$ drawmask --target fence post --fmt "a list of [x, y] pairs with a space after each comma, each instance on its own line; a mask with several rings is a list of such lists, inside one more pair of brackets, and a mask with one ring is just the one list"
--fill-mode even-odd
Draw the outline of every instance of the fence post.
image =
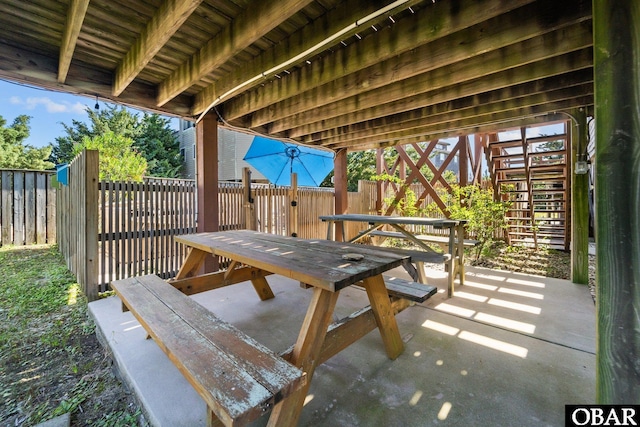
[[255, 230], [257, 229], [254, 200], [252, 196], [251, 189], [251, 170], [247, 167], [243, 167], [243, 203], [245, 215], [245, 219], [246, 229], [251, 230]]
[[293, 237], [298, 237], [298, 194], [297, 177], [297, 173], [291, 173], [290, 200], [289, 230], [289, 234]]
[[98, 206], [99, 194], [98, 190], [99, 174], [99, 158], [97, 150], [89, 150], [84, 152], [85, 159], [84, 166], [84, 172], [81, 176], [83, 180], [84, 196], [82, 203], [79, 208], [84, 210], [84, 220], [80, 226], [85, 228], [84, 233], [77, 237], [84, 240], [84, 244], [85, 250], [82, 270], [84, 270], [83, 284], [84, 288], [84, 292], [90, 302], [98, 299]]
[[89, 301], [97, 300], [98, 294], [98, 213], [99, 193], [98, 189], [99, 167], [99, 156], [97, 150], [85, 150], [72, 161], [69, 168], [69, 185], [58, 189], [58, 198], [56, 206], [57, 233], [59, 237], [59, 249], [65, 258], [68, 267], [75, 275]]

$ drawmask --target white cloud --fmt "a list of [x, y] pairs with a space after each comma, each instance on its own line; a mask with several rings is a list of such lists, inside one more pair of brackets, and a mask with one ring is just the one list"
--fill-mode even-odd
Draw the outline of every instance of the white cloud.
[[20, 105], [29, 110], [34, 110], [40, 106], [44, 107], [48, 113], [67, 113], [84, 114], [86, 106], [78, 102], [72, 103], [65, 101], [57, 102], [48, 97], [29, 97], [24, 100], [18, 96], [14, 96], [9, 99], [12, 104]]

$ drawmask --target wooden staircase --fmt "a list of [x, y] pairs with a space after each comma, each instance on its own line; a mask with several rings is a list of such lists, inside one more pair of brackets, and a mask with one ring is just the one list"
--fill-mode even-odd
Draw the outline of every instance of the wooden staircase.
[[526, 138], [526, 128], [521, 128], [521, 139], [500, 141], [495, 138], [489, 138], [486, 144], [486, 154], [496, 199], [509, 200], [513, 203], [508, 215], [508, 243], [538, 247], [541, 243], [556, 249], [569, 250], [568, 224], [570, 187], [568, 176], [570, 156], [570, 147], [565, 126], [565, 134], [532, 138]]

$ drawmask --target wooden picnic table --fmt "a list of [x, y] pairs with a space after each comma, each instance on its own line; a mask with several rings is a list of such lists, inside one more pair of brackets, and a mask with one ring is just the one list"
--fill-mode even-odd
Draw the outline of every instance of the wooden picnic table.
[[[312, 288], [313, 295], [295, 345], [282, 356], [306, 374], [306, 384], [275, 405], [269, 419], [269, 425], [296, 426], [316, 366], [378, 327], [388, 358], [395, 359], [403, 352], [404, 347], [395, 318], [396, 313], [409, 306], [408, 300], [391, 298], [382, 273], [410, 261], [407, 255], [392, 253], [375, 247], [323, 240], [306, 240], [245, 230], [220, 232], [201, 233], [176, 237], [176, 241], [189, 247], [190, 251], [172, 285], [184, 293], [189, 294], [250, 280], [262, 300], [275, 297], [264, 277], [270, 274], [277, 274], [299, 281], [305, 288]], [[370, 305], [336, 324], [331, 325], [335, 304], [341, 289], [356, 284], [364, 286]], [[226, 271], [200, 275], [200, 270], [206, 257], [212, 255], [231, 259], [231, 264]], [[435, 292], [434, 287], [423, 296], [423, 300]]]
[[[427, 280], [424, 269], [424, 262], [439, 262], [444, 263], [448, 274], [448, 293], [449, 297], [453, 296], [455, 276], [459, 276], [459, 284], [463, 286], [465, 273], [464, 266], [464, 225], [467, 220], [455, 220], [443, 218], [411, 217], [359, 214], [320, 215], [321, 220], [328, 223], [327, 239], [332, 240], [335, 226], [341, 226], [342, 236], [346, 236], [343, 223], [348, 221], [366, 223], [369, 227], [347, 241], [351, 243], [356, 242], [367, 236], [373, 235], [385, 225], [392, 227], [402, 237], [416, 245], [424, 254], [413, 251], [405, 251], [417, 265], [416, 269], [407, 268], [408, 264], [404, 264], [408, 272], [415, 280], [426, 284]], [[439, 229], [448, 229], [448, 239], [447, 252], [439, 254], [430, 247], [429, 243], [441, 244], [440, 239], [435, 239], [431, 242], [423, 236], [419, 236], [407, 229], [406, 225], [429, 226]], [[387, 250], [402, 254], [402, 249], [389, 248]], [[445, 255], [440, 257], [433, 256], [436, 254]]]

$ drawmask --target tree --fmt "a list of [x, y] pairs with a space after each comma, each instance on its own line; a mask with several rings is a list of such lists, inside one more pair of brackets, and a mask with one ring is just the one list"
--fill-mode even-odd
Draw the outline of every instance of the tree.
[[148, 162], [148, 174], [152, 176], [171, 177], [177, 177], [181, 175], [183, 170], [183, 164], [179, 149], [179, 142], [172, 131], [169, 126], [170, 121], [156, 114], [149, 114], [145, 113], [140, 124], [140, 134], [135, 140], [134, 147], [135, 145]]
[[[358, 180], [371, 180], [374, 175], [376, 175], [376, 150], [364, 150], [366, 151], [350, 152], [347, 155], [347, 190], [350, 192], [358, 192]], [[333, 170], [325, 179], [320, 186], [323, 187], [333, 187], [331, 180], [334, 175]]]
[[115, 181], [129, 180], [141, 182], [147, 168], [147, 161], [133, 146], [133, 139], [108, 131], [103, 134], [92, 137], [94, 138], [85, 137], [82, 143], [74, 146], [74, 156], [78, 154], [84, 149], [95, 149], [99, 151], [100, 160], [99, 171], [99, 179]]
[[51, 153], [51, 147], [47, 147], [37, 148], [23, 143], [30, 135], [29, 125], [30, 117], [25, 115], [21, 115], [15, 118], [11, 126], [6, 126], [6, 120], [0, 115], [0, 168], [13, 169], [24, 169], [45, 170], [53, 168], [54, 164], [47, 160]]
[[66, 163], [71, 161], [77, 151], [75, 146], [82, 146], [85, 138], [91, 139], [97, 136], [104, 135], [110, 132], [133, 141], [133, 145], [147, 161], [147, 173], [153, 176], [170, 177], [179, 177], [182, 170], [182, 163], [179, 151], [179, 143], [174, 133], [169, 127], [169, 120], [158, 115], [145, 113], [141, 119], [123, 107], [109, 105], [98, 111], [86, 108], [90, 121], [89, 125], [73, 119], [71, 126], [63, 124], [66, 135], [56, 138], [56, 142], [53, 148], [52, 158], [58, 163]]

